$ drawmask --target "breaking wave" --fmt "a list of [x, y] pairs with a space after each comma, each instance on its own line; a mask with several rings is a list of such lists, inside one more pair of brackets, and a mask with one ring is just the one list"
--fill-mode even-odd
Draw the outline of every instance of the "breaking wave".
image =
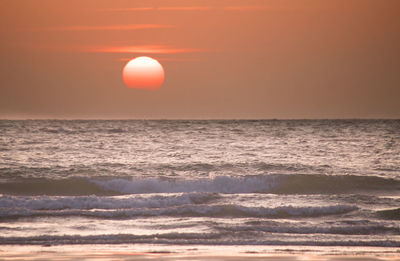
[[220, 198], [219, 194], [211, 193], [186, 193], [184, 194], [161, 195], [139, 196], [126, 196], [102, 197], [91, 195], [93, 196], [60, 196], [56, 197], [48, 196], [26, 197], [24, 196], [0, 196], [0, 209], [15, 209], [38, 210], [54, 210], [77, 209], [85, 210], [94, 209], [121, 209], [144, 208], [160, 208], [178, 206], [190, 204], [206, 204]]
[[383, 247], [400, 247], [400, 242], [396, 240], [385, 239], [377, 240], [359, 239], [337, 240], [333, 240], [287, 239], [271, 239], [265, 238], [256, 240], [244, 237], [237, 237], [233, 234], [227, 233], [223, 234], [217, 233], [167, 233], [163, 234], [142, 235], [124, 234], [115, 234], [93, 235], [84, 236], [74, 235], [50, 236], [46, 235], [26, 237], [0, 237], [0, 244], [33, 245], [48, 245], [83, 244], [134, 244], [138, 243], [155, 244], [171, 244], [188, 245], [192, 244], [203, 245], [281, 245], [304, 246], [360, 246]]
[[377, 211], [377, 215], [384, 219], [395, 220], [400, 220], [400, 208], [397, 208], [393, 209], [389, 209]]
[[149, 178], [117, 178], [113, 177], [105, 178], [78, 178], [56, 179], [21, 179], [14, 181], [8, 181], [0, 183], [0, 193], [15, 195], [106, 195], [141, 194], [162, 193], [180, 193], [203, 192], [228, 194], [241, 193], [264, 193], [287, 194], [332, 194], [353, 193], [365, 191], [400, 191], [400, 181], [392, 179], [373, 176], [337, 175], [319, 175], [299, 174], [295, 175], [273, 174], [269, 175], [227, 176], [218, 176], [210, 178], [186, 179], [171, 179], [151, 177]]
[[306, 217], [316, 217], [329, 215], [342, 214], [357, 210], [357, 207], [349, 205], [339, 205], [319, 206], [313, 207], [309, 206], [301, 207], [289, 206], [271, 207], [248, 207], [239, 205], [227, 204], [214, 205], [200, 204], [201, 205], [186, 204], [174, 206], [168, 206], [157, 208], [150, 206], [139, 208], [135, 208], [121, 209], [117, 208], [111, 209], [107, 208], [103, 209], [65, 209], [54, 211], [51, 205], [46, 209], [44, 205], [40, 210], [25, 208], [0, 208], [0, 218], [14, 218], [25, 217], [48, 216], [80, 216], [98, 218], [131, 218], [145, 216], [174, 216], [197, 217], [231, 217], [235, 218], [246, 217], [275, 218]]

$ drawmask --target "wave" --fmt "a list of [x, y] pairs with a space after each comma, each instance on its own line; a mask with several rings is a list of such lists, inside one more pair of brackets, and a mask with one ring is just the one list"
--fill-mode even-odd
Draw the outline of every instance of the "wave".
[[83, 210], [98, 209], [121, 209], [144, 208], [161, 208], [193, 204], [206, 204], [221, 198], [217, 193], [186, 193], [184, 194], [137, 196], [126, 196], [100, 197], [92, 195], [93, 196], [74, 196], [70, 197], [62, 196], [55, 197], [51, 196], [38, 196], [34, 197], [16, 196], [0, 196], [0, 209], [14, 209], [37, 210], [54, 210], [77, 209]]
[[351, 193], [355, 193], [365, 191], [398, 191], [400, 188], [400, 181], [388, 178], [384, 178], [375, 176], [340, 175], [303, 175], [288, 175], [284, 181], [272, 191], [275, 193], [282, 194], [330, 194]]
[[348, 205], [339, 205], [321, 206], [313, 207], [309, 206], [303, 207], [287, 206], [273, 207], [269, 208], [265, 207], [249, 207], [238, 205], [227, 204], [215, 205], [209, 205], [205, 204], [195, 205], [188, 204], [188, 205], [169, 206], [158, 208], [147, 208], [111, 209], [64, 209], [56, 211], [47, 209], [35, 210], [24, 208], [0, 208], [0, 218], [11, 218], [49, 216], [81, 216], [97, 218], [122, 218], [120, 219], [148, 216], [172, 216], [195, 217], [230, 217], [234, 218], [247, 217], [272, 218], [310, 217], [315, 217], [348, 213], [358, 209], [357, 207]]
[[381, 247], [400, 247], [400, 241], [387, 239], [377, 239], [373, 240], [363, 239], [331, 240], [324, 240], [296, 239], [289, 240], [281, 239], [254, 239], [246, 237], [239, 237], [231, 234], [209, 233], [168, 233], [164, 234], [141, 235], [123, 234], [114, 234], [92, 235], [85, 236], [73, 235], [51, 236], [47, 235], [26, 237], [0, 237], [0, 244], [3, 245], [48, 245], [97, 244], [138, 244], [142, 243], [149, 244], [166, 244], [189, 245], [193, 244], [200, 245], [261, 245], [312, 246], [358, 246]]
[[211, 178], [203, 178], [191, 180], [171, 179], [149, 178], [143, 179], [137, 178], [129, 180], [123, 179], [99, 180], [94, 180], [93, 182], [103, 189], [110, 191], [115, 191], [126, 194], [157, 193], [169, 193], [192, 192], [198, 192], [231, 193], [268, 193], [279, 181], [276, 176], [263, 176], [258, 176], [233, 177], [229, 176], [219, 176]]
[[24, 178], [16, 180], [8, 180], [4, 182], [0, 182], [0, 194], [19, 195], [63, 195], [67, 196], [88, 195], [117, 195], [121, 193], [118, 193], [103, 189], [92, 182], [86, 178], [73, 178], [57, 179], [35, 178]]
[[75, 126], [75, 128], [71, 127], [69, 128], [59, 126], [61, 127], [46, 127], [38, 129], [38, 132], [53, 134], [61, 134], [65, 135], [72, 134], [70, 135], [93, 133], [93, 132], [102, 133], [116, 134], [128, 132], [128, 130], [123, 128], [116, 128], [109, 126], [105, 126], [102, 128], [89, 128], [91, 129]]
[[180, 193], [203, 192], [228, 194], [241, 193], [263, 193], [286, 194], [354, 194], [358, 192], [378, 191], [385, 192], [392, 191], [397, 193], [400, 189], [400, 180], [371, 176], [339, 175], [322, 175], [300, 174], [285, 175], [283, 174], [271, 174], [269, 175], [225, 176], [219, 176], [207, 178], [189, 179], [179, 179], [151, 177], [147, 178], [107, 177], [87, 178], [45, 179], [45, 178], [9, 180], [0, 183], [0, 193], [4, 194], [19, 195], [111, 195], [134, 194], [169, 193]]
[[396, 208], [394, 209], [389, 209], [377, 211], [377, 215], [382, 218], [384, 219], [395, 220], [400, 220], [400, 208]]
[[220, 231], [237, 232], [248, 232], [246, 233], [255, 232], [277, 233], [294, 234], [324, 234], [347, 235], [378, 235], [382, 234], [393, 235], [400, 235], [400, 228], [392, 224], [378, 223], [374, 224], [356, 225], [348, 225], [344, 224], [338, 225], [300, 225], [296, 223], [292, 224], [289, 223], [287, 224], [279, 222], [268, 222], [273, 224], [267, 225], [258, 225], [252, 224], [248, 225], [222, 226], [216, 228]]
[[151, 178], [141, 179], [136, 178], [128, 180], [122, 179], [92, 180], [94, 183], [105, 190], [117, 192], [125, 194], [148, 193], [168, 193], [191, 192], [204, 192], [225, 193], [229, 194], [238, 193], [265, 193], [288, 194], [328, 194], [355, 193], [361, 191], [398, 191], [400, 188], [400, 181], [373, 176], [337, 175], [319, 175], [297, 174], [290, 175], [276, 174], [269, 175], [227, 176], [218, 176], [211, 178], [203, 178], [192, 180], [170, 179]]

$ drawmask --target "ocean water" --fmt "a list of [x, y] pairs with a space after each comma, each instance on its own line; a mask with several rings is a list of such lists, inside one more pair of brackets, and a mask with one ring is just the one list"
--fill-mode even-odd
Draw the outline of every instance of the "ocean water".
[[167, 246], [169, 250], [180, 249], [184, 246], [223, 247], [239, 246], [250, 251], [255, 248], [281, 246], [289, 250], [300, 246], [304, 249], [328, 248], [336, 253], [352, 247], [371, 249], [384, 253], [390, 252], [399, 253], [400, 241], [400, 120], [300, 120], [282, 121], [278, 120], [242, 121], [147, 121], [143, 120], [111, 121], [76, 121], [42, 120], [10, 121], [0, 120], [0, 245], [37, 245], [50, 246], [98, 244], [138, 246], [142, 245]]

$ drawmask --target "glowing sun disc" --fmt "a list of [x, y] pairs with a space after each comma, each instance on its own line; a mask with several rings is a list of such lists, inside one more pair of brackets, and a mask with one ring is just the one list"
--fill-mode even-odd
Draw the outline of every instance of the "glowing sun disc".
[[160, 63], [156, 60], [152, 58], [144, 56], [140, 56], [133, 59], [128, 62], [123, 69], [122, 74], [125, 85], [129, 88], [134, 88], [145, 89], [156, 90], [161, 87], [164, 81], [165, 77], [164, 69]]

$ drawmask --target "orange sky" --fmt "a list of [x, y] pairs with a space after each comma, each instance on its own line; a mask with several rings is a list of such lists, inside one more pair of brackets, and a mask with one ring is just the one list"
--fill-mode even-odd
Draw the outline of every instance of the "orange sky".
[[[0, 5], [0, 118], [219, 118], [400, 118], [400, 0], [180, 0], [1, 0]], [[127, 60], [143, 54], [158, 59], [164, 66], [166, 78], [163, 86], [157, 91], [126, 89], [120, 73]]]

